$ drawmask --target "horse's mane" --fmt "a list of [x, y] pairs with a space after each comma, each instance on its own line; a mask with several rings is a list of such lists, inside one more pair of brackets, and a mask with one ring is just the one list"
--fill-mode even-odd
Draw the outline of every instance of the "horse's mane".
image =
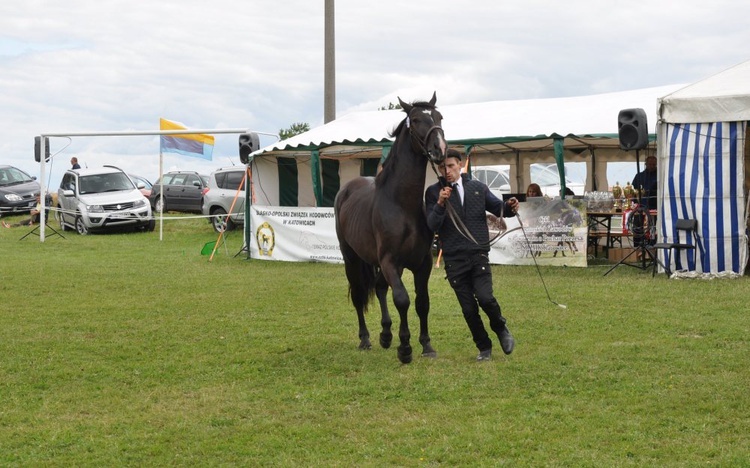
[[[386, 181], [391, 172], [390, 168], [392, 165], [391, 161], [392, 161], [391, 153], [393, 153], [393, 145], [387, 157], [384, 161], [381, 172], [376, 177], [376, 183], [380, 184]], [[408, 115], [389, 133], [389, 137], [396, 137], [401, 134], [405, 126]], [[425, 101], [418, 101], [411, 104], [414, 108], [420, 108], [434, 110], [436, 107]]]

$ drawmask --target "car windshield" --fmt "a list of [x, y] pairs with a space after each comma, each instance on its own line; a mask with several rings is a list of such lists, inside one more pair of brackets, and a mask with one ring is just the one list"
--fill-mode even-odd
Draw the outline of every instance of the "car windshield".
[[79, 194], [85, 194], [101, 193], [136, 189], [130, 179], [123, 173], [110, 173], [108, 174], [99, 174], [80, 177], [79, 184]]
[[496, 189], [509, 188], [510, 182], [506, 173], [490, 169], [479, 169], [474, 172], [473, 176], [480, 181], [492, 189]]
[[[543, 165], [535, 163], [530, 165], [532, 183], [533, 182], [537, 183], [541, 186], [559, 186], [560, 180], [558, 170], [556, 165]], [[570, 179], [566, 177], [566, 185], [573, 183]]]
[[130, 176], [136, 184], [140, 183], [144, 184], [146, 189], [151, 189], [152, 185], [150, 181], [149, 182], [146, 178], [139, 176], [134, 176], [132, 175]]
[[8, 186], [17, 185], [33, 181], [33, 180], [29, 175], [22, 171], [14, 167], [9, 167], [5, 168], [0, 168], [0, 186]]

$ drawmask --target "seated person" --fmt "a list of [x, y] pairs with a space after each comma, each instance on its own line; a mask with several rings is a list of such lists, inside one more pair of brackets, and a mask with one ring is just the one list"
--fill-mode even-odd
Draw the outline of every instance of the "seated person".
[[530, 197], [541, 197], [544, 195], [543, 194], [539, 185], [535, 183], [531, 183], [527, 188], [526, 194], [527, 198]]
[[28, 219], [12, 225], [2, 220], [2, 225], [6, 228], [22, 226], [30, 226], [34, 224], [39, 222], [41, 209], [41, 203], [39, 194], [35, 194], [36, 204], [35, 208], [30, 211], [30, 218]]

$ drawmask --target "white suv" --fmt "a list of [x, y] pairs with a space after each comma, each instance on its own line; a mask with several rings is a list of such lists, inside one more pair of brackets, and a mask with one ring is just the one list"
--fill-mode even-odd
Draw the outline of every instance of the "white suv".
[[58, 192], [57, 218], [62, 230], [75, 229], [80, 234], [84, 235], [91, 231], [122, 227], [132, 227], [153, 232], [155, 223], [149, 203], [126, 173], [114, 166], [105, 166], [100, 168], [67, 170], [63, 177]]
[[[212, 224], [216, 232], [234, 229], [235, 225], [240, 225], [244, 223], [245, 203], [245, 197], [244, 184], [241, 192], [239, 188], [245, 176], [246, 167], [242, 165], [218, 169], [209, 176], [208, 186], [204, 190], [202, 200], [202, 212], [204, 216], [210, 216], [209, 220]], [[231, 208], [231, 216], [227, 215]]]

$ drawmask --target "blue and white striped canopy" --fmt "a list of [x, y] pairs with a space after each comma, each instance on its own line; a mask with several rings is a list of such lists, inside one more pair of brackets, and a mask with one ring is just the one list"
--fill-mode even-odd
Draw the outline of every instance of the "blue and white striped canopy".
[[[666, 124], [666, 135], [659, 163], [660, 198], [659, 219], [659, 238], [667, 243], [677, 241], [676, 219], [698, 219], [698, 242], [695, 250], [683, 250], [677, 255], [672, 256], [669, 267], [672, 271], [714, 275], [732, 273], [742, 275], [747, 261], [746, 217], [744, 189], [744, 151], [746, 122], [711, 122], [713, 123]], [[679, 242], [695, 242], [684, 237]]]
[[672, 271], [683, 271], [677, 276], [734, 276], [744, 274], [748, 258], [747, 222], [748, 218], [747, 195], [744, 190], [747, 123], [750, 119], [750, 61], [746, 61], [724, 71], [664, 96], [658, 100], [657, 148], [659, 187], [659, 239], [670, 243], [676, 236], [674, 225], [677, 219], [692, 218], [698, 221], [698, 245], [694, 252], [684, 252], [670, 262]]

